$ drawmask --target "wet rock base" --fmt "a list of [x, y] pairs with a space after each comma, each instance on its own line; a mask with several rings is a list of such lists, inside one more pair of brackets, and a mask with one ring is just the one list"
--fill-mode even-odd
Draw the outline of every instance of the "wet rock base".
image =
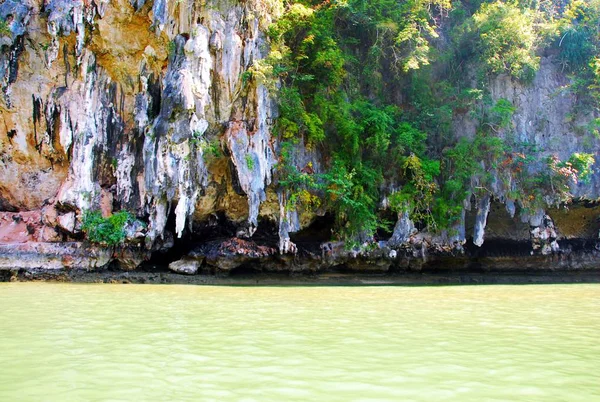
[[[166, 264], [151, 260], [132, 270], [128, 270], [116, 260], [103, 267], [84, 267], [78, 266], [55, 268], [13, 267], [4, 266], [0, 268], [0, 282], [37, 281], [88, 283], [171, 284], [265, 286], [341, 286], [431, 285], [502, 284], [600, 283], [600, 251], [585, 249], [559, 255], [519, 255], [514, 248], [511, 255], [476, 255], [467, 251], [462, 255], [430, 255], [425, 258], [409, 258], [405, 256], [390, 258], [382, 255], [358, 256], [346, 255], [337, 259], [312, 256], [255, 255], [242, 257], [233, 255], [210, 258], [206, 255], [194, 254], [184, 256], [180, 263]], [[194, 269], [183, 269], [190, 266]]]

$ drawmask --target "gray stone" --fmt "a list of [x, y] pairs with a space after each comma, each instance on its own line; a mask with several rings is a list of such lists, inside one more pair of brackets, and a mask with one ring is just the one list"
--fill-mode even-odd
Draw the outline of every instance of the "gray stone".
[[473, 238], [473, 242], [476, 246], [480, 247], [484, 241], [485, 229], [487, 221], [487, 217], [490, 210], [490, 206], [491, 202], [490, 196], [486, 193], [479, 201], [477, 207], [477, 212], [475, 220], [474, 233]]
[[199, 269], [201, 264], [199, 260], [193, 259], [186, 258], [173, 262], [169, 264], [169, 269], [177, 273], [189, 275], [192, 275], [197, 273]]
[[65, 214], [61, 215], [57, 218], [58, 227], [63, 230], [69, 233], [73, 233], [75, 232], [76, 222], [76, 215], [74, 212], [70, 212]]

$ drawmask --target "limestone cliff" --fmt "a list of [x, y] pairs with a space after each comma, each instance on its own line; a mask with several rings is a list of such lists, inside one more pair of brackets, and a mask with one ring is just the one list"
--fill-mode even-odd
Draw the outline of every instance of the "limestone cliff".
[[[435, 234], [419, 233], [407, 215], [401, 213], [389, 243], [383, 238], [373, 251], [348, 251], [327, 237], [327, 210], [297, 211], [287, 203], [288, 194], [274, 183], [274, 173], [281, 151], [272, 129], [278, 116], [274, 94], [258, 81], [247, 79], [247, 71], [270, 51], [265, 28], [283, 12], [277, 2], [218, 0], [5, 0], [0, 3], [0, 17], [10, 29], [2, 34], [0, 58], [1, 95], [0, 104], [0, 197], [3, 267], [19, 267], [23, 258], [26, 267], [97, 267], [117, 258], [124, 268], [134, 268], [153, 252], [166, 250], [188, 237], [195, 245], [184, 250], [197, 260], [224, 271], [255, 260], [271, 269], [311, 270], [338, 264], [384, 270], [406, 258], [427, 262], [427, 253], [462, 252], [467, 240], [480, 247], [486, 239], [531, 242], [532, 249], [548, 254], [558, 251], [558, 239], [580, 239], [594, 245], [598, 235], [597, 209], [580, 205], [571, 212], [550, 208], [530, 214], [518, 214], [509, 194], [510, 184], [497, 181], [492, 194], [464, 201], [463, 219], [454, 233]], [[574, 152], [592, 152], [600, 160], [598, 139], [579, 130], [598, 116], [578, 109], [573, 95], [561, 91], [568, 77], [546, 56], [532, 84], [525, 85], [501, 74], [489, 87], [493, 99], [507, 99], [518, 107], [512, 119], [517, 136], [565, 159]], [[127, 233], [132, 246], [109, 255], [105, 249], [82, 244], [81, 217], [86, 210], [101, 210], [104, 216], [126, 209], [147, 225]], [[298, 168], [319, 172], [325, 162], [317, 149], [298, 144], [291, 157]], [[590, 182], [573, 188], [575, 196], [592, 201], [600, 197], [600, 174], [595, 170]], [[473, 119], [467, 114], [454, 116], [453, 127], [458, 136], [473, 136], [476, 129]], [[293, 260], [300, 243], [322, 244], [318, 250], [306, 245], [303, 261]], [[277, 249], [260, 244], [265, 237], [277, 237]], [[86, 260], [81, 255], [81, 246], [95, 252]], [[54, 256], [51, 263], [43, 263], [49, 254]]]

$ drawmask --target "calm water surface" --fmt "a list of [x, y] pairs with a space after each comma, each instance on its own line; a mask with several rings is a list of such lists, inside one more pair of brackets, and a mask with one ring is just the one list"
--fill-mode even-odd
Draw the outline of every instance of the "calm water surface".
[[384, 287], [255, 288], [136, 285], [86, 285], [33, 283], [0, 284], [0, 401], [153, 400], [256, 400], [260, 401], [321, 400], [461, 400], [600, 401], [600, 285], [437, 287]]

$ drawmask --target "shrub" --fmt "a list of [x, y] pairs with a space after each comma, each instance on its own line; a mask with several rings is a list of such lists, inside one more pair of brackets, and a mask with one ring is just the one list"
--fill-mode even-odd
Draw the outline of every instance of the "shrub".
[[560, 35], [557, 39], [558, 46], [560, 51], [559, 56], [560, 61], [566, 71], [577, 72], [581, 72], [587, 70], [589, 61], [597, 54], [598, 46], [597, 27], [600, 22], [600, 2], [597, 0], [586, 1], [578, 0], [573, 0], [566, 8], [564, 12], [563, 17], [559, 22], [560, 28]]
[[114, 214], [107, 218], [103, 217], [100, 211], [89, 211], [84, 211], [82, 229], [90, 242], [104, 245], [113, 246], [123, 243], [126, 237], [125, 228], [126, 223], [134, 219], [132, 215], [126, 211], [121, 211]]
[[591, 176], [593, 172], [591, 167], [594, 165], [595, 161], [593, 154], [583, 153], [574, 153], [564, 165], [570, 165], [576, 172], [577, 176], [577, 180], [585, 184], [589, 183]]
[[0, 36], [10, 36], [11, 34], [11, 32], [9, 24], [4, 20], [0, 19]]
[[484, 3], [473, 17], [474, 25], [479, 37], [477, 46], [481, 53], [481, 60], [485, 67], [487, 73], [497, 74], [507, 73], [518, 79], [531, 80], [539, 65], [539, 58], [535, 54], [535, 47], [539, 39], [533, 24], [533, 19], [529, 12], [520, 10], [516, 4], [499, 2]]

